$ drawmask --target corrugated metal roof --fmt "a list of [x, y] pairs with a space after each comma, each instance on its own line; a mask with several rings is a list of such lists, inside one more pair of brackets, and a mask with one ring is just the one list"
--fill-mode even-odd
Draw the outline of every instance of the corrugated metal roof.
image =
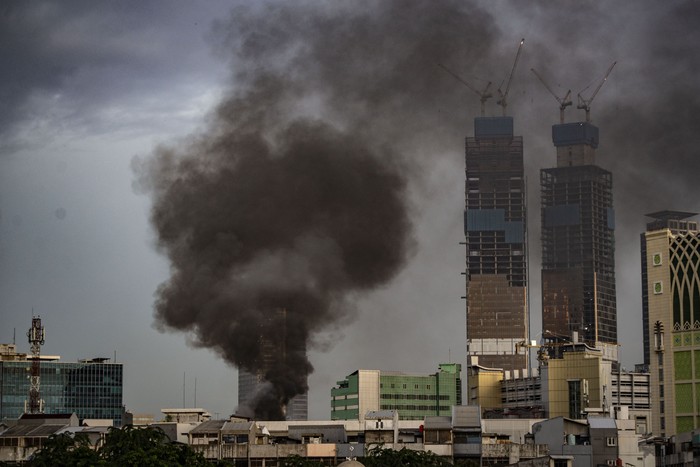
[[453, 406], [452, 411], [452, 426], [456, 428], [481, 428], [481, 415], [479, 406]]
[[597, 429], [617, 429], [614, 419], [606, 417], [589, 417], [588, 421], [590, 428]]
[[224, 420], [211, 420], [202, 423], [196, 427], [189, 432], [193, 434], [198, 433], [213, 433], [213, 432], [217, 433], [223, 426], [227, 422]]
[[445, 416], [427, 416], [424, 420], [424, 428], [427, 430], [433, 430], [446, 429], [448, 430], [452, 428], [451, 417]]
[[221, 431], [227, 433], [232, 433], [247, 434], [250, 432], [251, 428], [254, 424], [254, 422], [227, 422], [221, 427]]
[[57, 432], [66, 427], [66, 425], [50, 424], [19, 424], [10, 428], [1, 434], [0, 433], [0, 438], [15, 437], [46, 437]]

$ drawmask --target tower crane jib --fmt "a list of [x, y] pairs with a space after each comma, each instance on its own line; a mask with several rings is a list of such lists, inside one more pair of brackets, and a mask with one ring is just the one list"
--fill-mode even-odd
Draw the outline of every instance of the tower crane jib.
[[438, 62], [438, 66], [456, 79], [480, 97], [481, 109], [480, 107], [482, 117], [485, 116], [485, 106], [486, 100], [494, 96], [488, 91], [492, 83], [491, 81], [488, 82], [482, 91], [478, 90], [458, 75], [442, 64]]
[[569, 89], [564, 97], [558, 97], [540, 74], [532, 67], [531, 70], [539, 80], [550, 93], [557, 101], [560, 105], [560, 123], [564, 124], [564, 112], [566, 107], [572, 105], [572, 101], [570, 99], [571, 94], [571, 90]]
[[616, 61], [614, 61], [607, 71], [603, 78], [598, 85], [594, 91], [589, 99], [584, 99], [581, 94], [587, 87], [578, 93], [578, 103], [577, 108], [585, 110], [586, 114], [586, 122], [590, 122], [590, 106], [596, 96], [607, 79], [615, 65], [616, 65]]
[[506, 116], [507, 98], [512, 81], [519, 59], [525, 39], [523, 38], [520, 42], [516, 55], [513, 66], [510, 73], [507, 83], [506, 87], [505, 92], [501, 91], [499, 86], [498, 92], [500, 97], [496, 104], [501, 106], [503, 110], [503, 116]]

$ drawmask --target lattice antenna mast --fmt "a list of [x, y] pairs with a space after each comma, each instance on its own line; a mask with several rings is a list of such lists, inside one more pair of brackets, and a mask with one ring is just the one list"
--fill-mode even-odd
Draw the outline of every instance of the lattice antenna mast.
[[32, 361], [30, 377], [30, 383], [28, 407], [25, 405], [25, 412], [33, 414], [43, 413], [43, 408], [44, 402], [40, 397], [40, 355], [41, 347], [45, 341], [45, 332], [41, 322], [41, 318], [37, 316], [32, 318], [32, 325], [27, 334], [28, 339], [32, 356]]

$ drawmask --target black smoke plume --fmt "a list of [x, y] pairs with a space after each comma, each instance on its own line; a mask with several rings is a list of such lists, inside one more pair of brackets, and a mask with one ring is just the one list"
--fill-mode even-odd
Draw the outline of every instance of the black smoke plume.
[[[235, 9], [230, 18], [215, 27], [219, 53], [231, 60], [233, 86], [217, 108], [206, 130], [177, 147], [162, 147], [138, 169], [142, 188], [151, 191], [154, 203], [151, 218], [161, 249], [171, 260], [171, 278], [158, 288], [154, 314], [160, 326], [192, 333], [194, 344], [214, 349], [233, 365], [253, 373], [263, 365], [265, 341], [285, 339], [286, 355], [267, 369], [268, 392], [257, 397], [253, 416], [264, 419], [282, 418], [282, 407], [292, 397], [307, 390], [306, 379], [312, 368], [305, 352], [315, 334], [347, 317], [355, 296], [388, 283], [403, 266], [412, 245], [408, 182], [439, 150], [460, 145], [465, 131], [455, 124], [454, 114], [465, 111], [454, 101], [455, 82], [436, 67], [435, 63], [462, 64], [486, 55], [490, 42], [489, 17], [461, 1], [430, 2], [397, 0], [386, 2], [357, 2], [350, 11], [346, 5], [273, 3]], [[281, 309], [287, 310], [284, 321], [277, 318]]]

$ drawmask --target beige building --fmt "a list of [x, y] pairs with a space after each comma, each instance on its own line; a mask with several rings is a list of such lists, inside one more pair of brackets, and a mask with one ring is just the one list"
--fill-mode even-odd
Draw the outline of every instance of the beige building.
[[[469, 404], [481, 406], [484, 418], [509, 417], [528, 417], [584, 419], [589, 414], [604, 414], [610, 416], [622, 411], [626, 414], [623, 418], [635, 421], [636, 431], [641, 434], [649, 432], [650, 419], [649, 374], [617, 370], [600, 349], [595, 349], [583, 343], [569, 343], [550, 349], [551, 357], [542, 359], [540, 366], [531, 376], [526, 370], [515, 372], [472, 365], [468, 370]], [[539, 355], [548, 354], [543, 348]]]
[[696, 214], [672, 211], [662, 211], [646, 215], [654, 220], [647, 225], [647, 230], [642, 236], [641, 248], [642, 254], [643, 315], [645, 350], [645, 361], [648, 365], [651, 377], [652, 431], [654, 435], [667, 437], [692, 430], [700, 426], [700, 234], [696, 222], [685, 220]]

